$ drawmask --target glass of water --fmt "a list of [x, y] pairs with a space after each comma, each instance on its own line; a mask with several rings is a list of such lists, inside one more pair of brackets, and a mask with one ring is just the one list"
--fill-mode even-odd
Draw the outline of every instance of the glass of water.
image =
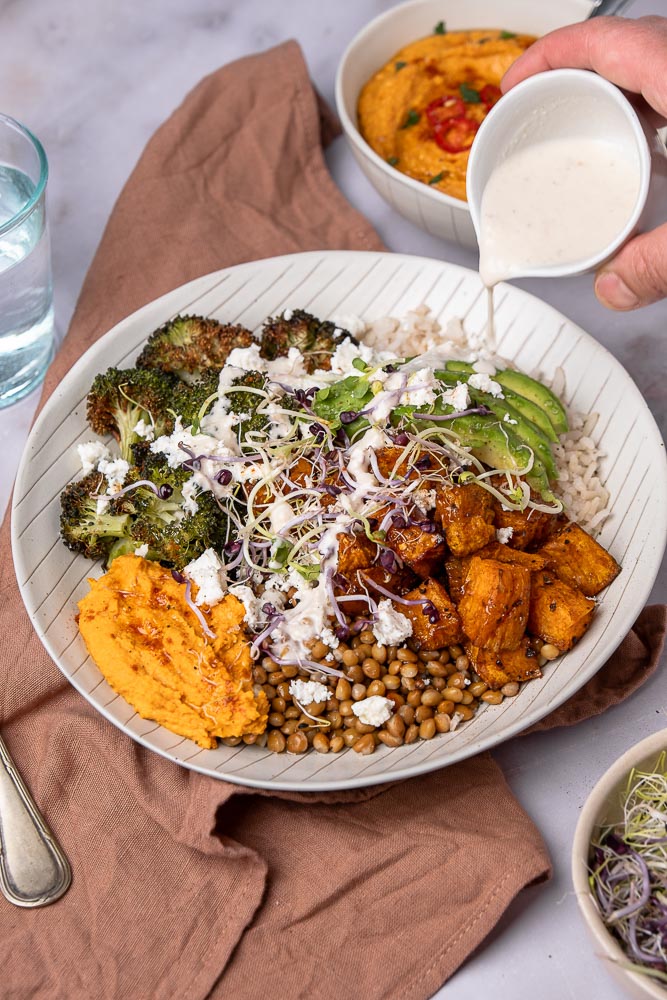
[[28, 130], [11, 118], [0, 114], [0, 408], [11, 404], [27, 394], [40, 383], [52, 358], [54, 349], [54, 327], [50, 254], [45, 201], [48, 172], [47, 159], [42, 145]]

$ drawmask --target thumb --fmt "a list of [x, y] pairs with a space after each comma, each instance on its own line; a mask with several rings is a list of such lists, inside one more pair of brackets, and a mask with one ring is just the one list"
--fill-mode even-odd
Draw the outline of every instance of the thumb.
[[625, 245], [613, 259], [605, 264], [598, 273], [595, 280], [595, 293], [600, 302], [608, 308], [625, 311], [654, 303], [667, 296], [667, 223], [650, 232], [637, 236]]

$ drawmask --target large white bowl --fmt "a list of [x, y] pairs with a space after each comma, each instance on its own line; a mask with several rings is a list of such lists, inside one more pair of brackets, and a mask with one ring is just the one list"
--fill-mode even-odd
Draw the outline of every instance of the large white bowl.
[[635, 767], [644, 770], [653, 770], [662, 751], [667, 750], [667, 730], [662, 730], [641, 741], [616, 760], [596, 784], [583, 807], [575, 832], [572, 853], [572, 877], [580, 911], [596, 948], [609, 972], [623, 988], [626, 994], [639, 1000], [665, 1000], [667, 991], [663, 985], [647, 976], [622, 967], [628, 960], [620, 945], [607, 929], [601, 917], [588, 883], [590, 846], [592, 837], [600, 826], [619, 821], [622, 817], [620, 806], [621, 796], [631, 770]]
[[418, 0], [409, 0], [392, 8], [373, 20], [357, 34], [347, 48], [339, 65], [336, 81], [336, 107], [347, 139], [355, 159], [371, 183], [394, 209], [427, 232], [472, 249], [478, 246], [467, 204], [411, 178], [388, 165], [363, 139], [358, 129], [357, 107], [360, 91], [369, 78], [406, 44], [432, 33], [435, 25], [444, 19], [448, 30], [498, 28], [540, 36], [563, 25], [585, 19], [593, 6], [592, 0], [540, 0]]
[[594, 436], [606, 455], [602, 472], [610, 491], [612, 515], [603, 528], [601, 541], [623, 565], [622, 572], [604, 594], [591, 628], [572, 651], [524, 688], [519, 696], [487, 708], [454, 732], [394, 749], [382, 747], [370, 758], [348, 751], [333, 756], [310, 753], [295, 757], [245, 745], [206, 750], [139, 716], [109, 687], [87, 652], [76, 626], [77, 602], [88, 592], [87, 577], [100, 574], [100, 567], [68, 551], [59, 539], [59, 493], [80, 470], [75, 445], [93, 437], [85, 421], [85, 398], [95, 374], [111, 365], [129, 367], [151, 331], [178, 313], [193, 312], [258, 329], [264, 319], [286, 308], [305, 308], [324, 318], [353, 312], [368, 320], [391, 314], [399, 316], [425, 302], [442, 322], [453, 316], [463, 318], [469, 333], [480, 335], [486, 324], [486, 292], [476, 272], [427, 258], [367, 252], [319, 251], [247, 263], [202, 277], [165, 295], [120, 322], [73, 366], [50, 398], [33, 428], [19, 469], [12, 507], [12, 542], [17, 580], [34, 628], [60, 669], [96, 709], [135, 740], [177, 762], [217, 778], [254, 786], [307, 791], [360, 787], [408, 777], [445, 766], [498, 744], [536, 722], [573, 694], [598, 670], [624, 637], [645, 603], [659, 567], [667, 533], [667, 472], [660, 434], [642, 396], [623, 368], [602, 346], [543, 302], [512, 286], [497, 286], [497, 331], [499, 352], [527, 371], [540, 369], [550, 374], [561, 365], [566, 377], [566, 400], [580, 410], [601, 414]]

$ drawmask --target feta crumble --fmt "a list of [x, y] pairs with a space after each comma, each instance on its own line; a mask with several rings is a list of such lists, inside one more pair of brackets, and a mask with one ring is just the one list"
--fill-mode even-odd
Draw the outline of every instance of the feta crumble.
[[142, 418], [137, 423], [133, 429], [133, 433], [139, 437], [147, 441], [154, 441], [154, 428], [152, 423], [146, 423]]
[[102, 441], [90, 441], [76, 446], [79, 456], [82, 471], [84, 475], [88, 474], [96, 469], [100, 460], [109, 460], [111, 456], [108, 448]]
[[500, 528], [496, 529], [496, 538], [499, 543], [506, 545], [509, 541], [513, 535], [514, 531], [513, 527], [509, 526], [510, 527]]
[[134, 555], [144, 558], [148, 555], [148, 544], [144, 543], [134, 550]]
[[458, 382], [456, 386], [447, 390], [443, 393], [441, 398], [443, 403], [453, 407], [455, 411], [462, 411], [468, 408], [470, 404], [470, 398], [467, 383]]
[[379, 695], [374, 695], [355, 702], [352, 706], [352, 710], [354, 714], [363, 724], [378, 727], [388, 720], [391, 716], [393, 711], [393, 703], [391, 700]]
[[197, 586], [198, 590], [195, 602], [197, 606], [205, 605], [212, 607], [220, 602], [224, 596], [226, 584], [226, 576], [222, 562], [213, 549], [209, 548], [204, 551], [201, 556], [184, 567], [183, 574]]
[[495, 397], [504, 398], [502, 388], [499, 383], [495, 381], [486, 373], [475, 373], [468, 378], [468, 385], [481, 391], [487, 392]]
[[186, 514], [194, 515], [199, 509], [199, 504], [195, 498], [200, 489], [196, 477], [194, 475], [183, 484], [182, 491], [184, 502], [181, 507]]
[[379, 601], [378, 608], [378, 617], [372, 626], [372, 630], [377, 642], [382, 645], [398, 645], [412, 635], [413, 629], [412, 622], [404, 615], [396, 610], [389, 598]]
[[300, 679], [295, 679], [290, 682], [289, 688], [289, 692], [299, 703], [307, 705], [313, 703], [322, 703], [328, 701], [332, 694], [329, 688], [319, 682], [313, 681], [304, 681]]
[[129, 463], [125, 460], [121, 458], [109, 460], [103, 458], [98, 461], [97, 469], [107, 478], [108, 488], [107, 492], [110, 496], [119, 491], [122, 487], [129, 471]]
[[412, 499], [421, 512], [426, 513], [436, 507], [436, 499], [437, 495], [435, 490], [416, 490], [411, 496]]

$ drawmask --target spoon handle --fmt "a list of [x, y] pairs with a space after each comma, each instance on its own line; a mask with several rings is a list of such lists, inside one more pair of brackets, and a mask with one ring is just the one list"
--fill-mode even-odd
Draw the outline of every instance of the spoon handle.
[[599, 16], [610, 15], [620, 15], [623, 10], [631, 4], [634, 0], [596, 0], [589, 14], [587, 19]]
[[38, 810], [0, 736], [0, 890], [11, 903], [23, 907], [36, 907], [49, 904], [62, 896], [70, 885], [71, 873], [69, 863]]

